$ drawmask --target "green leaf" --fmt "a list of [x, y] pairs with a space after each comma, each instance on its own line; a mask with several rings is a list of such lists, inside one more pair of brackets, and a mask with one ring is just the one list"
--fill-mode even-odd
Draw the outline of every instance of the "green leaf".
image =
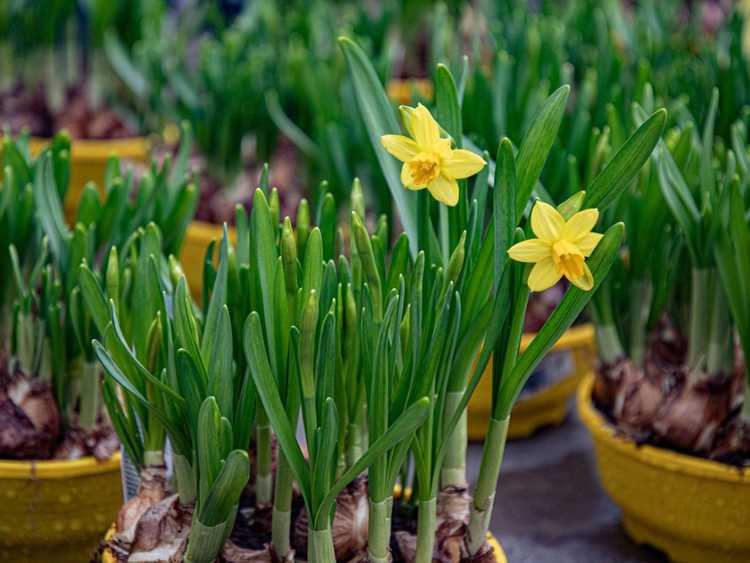
[[198, 489], [199, 495], [198, 506], [203, 507], [214, 483], [222, 468], [222, 462], [219, 449], [219, 442], [221, 418], [219, 407], [214, 397], [208, 396], [202, 403], [199, 413], [195, 449], [195, 453], [197, 457], [199, 484]]
[[212, 356], [212, 352], [217, 345], [216, 335], [222, 309], [226, 305], [229, 261], [228, 254], [228, 247], [229, 243], [227, 226], [224, 224], [224, 234], [222, 239], [220, 251], [219, 266], [214, 283], [212, 292], [207, 311], [201, 344], [201, 356], [205, 366], [210, 366], [209, 362]]
[[401, 182], [398, 162], [381, 146], [380, 139], [384, 134], [396, 134], [400, 132], [400, 128], [387, 95], [372, 65], [363, 51], [350, 38], [340, 37], [338, 41], [346, 59], [356, 96], [357, 104], [382, 171], [390, 190], [411, 245], [412, 254], [416, 256], [417, 246], [416, 194], [405, 189]]
[[34, 166], [34, 187], [33, 192], [37, 210], [37, 215], [43, 229], [49, 240], [50, 248], [58, 264], [68, 264], [68, 250], [69, 241], [72, 235], [65, 224], [62, 204], [56, 188], [53, 170], [52, 157], [49, 151], [44, 151], [37, 160]]
[[598, 208], [603, 211], [618, 199], [648, 159], [661, 136], [667, 116], [667, 110], [661, 109], [651, 115], [626, 141], [604, 168], [587, 188], [583, 208]]
[[523, 213], [532, 194], [534, 187], [540, 176], [548, 155], [556, 138], [561, 123], [570, 89], [567, 84], [557, 89], [545, 102], [533, 121], [520, 146], [516, 160], [517, 178], [517, 191], [516, 216], [520, 217]]
[[316, 514], [315, 521], [319, 522], [321, 518], [328, 514], [339, 493], [355, 478], [372, 464], [375, 459], [382, 456], [389, 450], [402, 441], [412, 438], [415, 432], [424, 422], [430, 412], [430, 400], [426, 396], [414, 402], [401, 416], [396, 419], [387, 432], [370, 445], [366, 452], [343, 473], [335, 482], [321, 503]]
[[215, 397], [220, 409], [221, 415], [229, 420], [233, 420], [234, 398], [233, 400], [234, 388], [233, 349], [232, 328], [228, 307], [224, 304], [220, 311], [217, 324], [213, 348], [210, 353], [210, 359], [208, 363], [208, 392]]
[[292, 428], [279, 395], [278, 389], [269, 364], [268, 357], [263, 339], [263, 334], [259, 316], [254, 312], [247, 317], [243, 333], [244, 347], [248, 365], [264, 408], [275, 431], [283, 452], [287, 459], [299, 485], [301, 493], [309, 508], [312, 499], [309, 467], [296, 440], [296, 428]]
[[231, 511], [236, 509], [241, 494], [249, 480], [250, 470], [250, 462], [246, 451], [236, 449], [231, 452], [223, 462], [221, 469], [204, 501], [200, 506], [200, 522], [207, 526], [214, 526], [226, 521], [230, 516]]
[[493, 287], [496, 288], [502, 278], [504, 265], [507, 261], [507, 251], [513, 243], [514, 231], [517, 224], [517, 217], [515, 204], [518, 186], [516, 164], [514, 157], [512, 144], [508, 138], [503, 138], [498, 148], [493, 195], [494, 256], [494, 280]]

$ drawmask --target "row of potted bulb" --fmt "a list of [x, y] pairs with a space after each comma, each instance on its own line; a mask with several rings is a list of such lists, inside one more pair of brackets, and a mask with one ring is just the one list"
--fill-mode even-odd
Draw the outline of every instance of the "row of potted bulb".
[[[535, 339], [523, 353], [520, 357], [522, 363], [517, 366], [510, 361], [500, 369], [499, 367], [495, 369], [495, 377], [499, 377], [503, 372], [507, 370], [507, 379], [506, 384], [510, 387], [503, 387], [503, 391], [504, 395], [502, 399], [498, 398], [493, 402], [494, 409], [501, 409], [500, 411], [496, 410], [492, 413], [494, 422], [490, 430], [490, 432], [495, 434], [495, 438], [505, 439], [500, 437], [507, 429], [507, 413], [501, 420], [497, 420], [498, 413], [509, 412], [511, 406], [520, 392], [521, 387], [530, 374], [534, 366], [538, 364], [545, 352], [549, 350], [565, 328], [577, 317], [590, 295], [588, 292], [576, 289], [570, 289], [563, 301], [568, 304], [568, 307], [563, 307], [557, 314], [553, 314], [553, 323], [542, 329], [541, 336]], [[549, 147], [554, 137], [554, 131], [550, 133], [542, 124], [547, 124], [542, 120], [545, 118], [555, 120], [559, 123], [559, 118], [564, 108], [564, 103], [567, 96], [567, 90], [563, 89], [555, 94], [549, 101], [547, 105], [547, 110], [540, 119], [540, 124], [532, 129], [527, 137], [524, 141], [521, 146], [533, 146], [537, 144], [545, 145]], [[58, 520], [52, 523], [50, 532], [49, 543], [54, 544], [60, 543], [63, 539], [70, 540], [73, 533], [81, 529], [91, 530], [91, 526], [100, 526], [101, 517], [98, 518], [91, 512], [85, 522], [77, 518], [70, 518], [65, 521]], [[497, 478], [496, 471], [491, 468], [495, 466], [492, 462], [488, 467], [487, 474], [483, 480], [483, 488], [481, 491], [482, 496], [478, 497], [482, 502], [477, 501], [477, 497], [475, 497], [475, 510], [479, 511], [476, 520], [472, 526], [477, 531], [486, 530], [487, 522], [482, 515], [487, 513], [491, 506], [492, 492], [494, 489], [494, 482]], [[422, 485], [416, 491], [420, 507], [420, 513], [427, 514], [422, 518], [427, 523], [423, 525], [430, 526], [432, 519], [429, 515], [435, 508], [435, 504], [434, 497], [430, 497], [430, 494], [434, 495], [435, 491], [431, 493], [432, 487], [426, 487]], [[62, 218], [62, 210], [53, 211], [45, 207], [44, 213], [57, 218], [57, 220], [42, 220], [42, 226], [47, 235], [51, 239], [55, 239], [55, 230], [66, 232], [64, 227], [59, 220]], [[345, 47], [351, 59], [350, 61], [355, 71], [359, 73], [368, 72], [368, 64], [356, 47], [351, 44], [346, 44]], [[455, 256], [450, 264], [446, 264], [449, 273], [456, 276], [460, 275], [460, 270], [451, 272], [451, 265], [455, 267], [460, 264], [459, 257], [463, 260], [464, 248], [463, 237], [451, 251], [451, 256]], [[473, 371], [471, 390], [475, 388], [484, 369], [489, 359], [491, 349], [488, 345], [482, 355], [480, 363]], [[527, 167], [529, 164], [526, 160], [531, 159], [532, 167], [538, 171], [541, 170], [541, 163], [533, 160], [540, 159], [543, 164], [543, 158], [536, 154], [529, 154], [527, 149], [519, 155], [518, 160], [521, 166]], [[105, 385], [105, 389], [110, 389], [104, 393], [109, 399], [104, 401], [110, 408], [110, 416], [113, 421], [118, 420], [117, 407], [120, 403], [116, 399], [118, 395], [112, 395], [111, 392], [110, 384]], [[116, 257], [112, 262], [112, 251], [110, 251], [105, 273], [102, 269], [102, 275], [98, 279], [105, 277], [111, 267], [120, 268], [124, 267], [127, 269], [123, 273], [128, 271], [127, 268], [137, 268], [138, 261], [121, 262], [120, 266], [112, 266], [118, 264], [118, 260]], [[486, 186], [487, 178], [487, 173], [479, 177], [478, 184], [475, 183], [474, 187], [479, 197], [487, 197], [487, 190]], [[87, 496], [84, 491], [85, 487], [86, 479], [85, 477], [78, 483], [67, 483], [66, 487], [68, 491], [74, 491], [79, 495]], [[592, 191], [587, 197], [591, 200], [593, 205], [595, 205], [598, 197], [598, 201], [603, 201], [607, 200], [605, 187], [601, 186], [598, 191]], [[517, 313], [513, 316], [514, 329], [520, 338], [519, 328], [522, 327], [524, 307], [518, 309]], [[616, 229], [610, 237], [612, 240], [607, 248], [609, 248], [607, 256], [612, 255], [612, 250], [618, 246], [617, 240], [621, 237], [621, 232]], [[520, 187], [520, 193], [530, 193], [530, 189], [535, 181], [534, 177], [525, 177], [523, 183]], [[461, 475], [461, 461], [458, 459], [458, 465], [453, 471], [448, 473], [451, 479], [457, 479], [456, 482], [461, 483], [464, 478]], [[94, 324], [99, 324], [99, 332], [106, 333], [107, 331], [106, 327], [101, 324], [102, 315], [92, 311], [89, 313], [95, 322]], [[502, 166], [498, 166], [498, 170], [503, 170], [503, 166], [514, 166], [512, 157], [509, 161], [508, 159], [510, 143], [505, 143], [504, 148], [505, 152], [503, 156], [506, 160]], [[573, 201], [566, 204], [566, 213], [570, 213], [570, 209], [574, 210], [582, 205], [583, 201], [583, 197], [578, 197]], [[53, 184], [45, 187], [47, 193], [49, 197], [43, 199], [46, 201], [45, 206], [49, 206], [53, 198], [48, 194], [58, 193], [58, 188]], [[599, 261], [595, 260], [592, 264], [596, 264], [598, 269], [595, 269], [595, 274], [602, 276], [606, 269], [606, 260], [603, 264], [599, 256]], [[167, 432], [170, 434], [170, 439], [173, 443], [174, 448], [178, 442], [179, 435], [172, 435], [172, 431], [179, 432], [180, 430], [170, 426]], [[287, 457], [294, 456], [293, 446], [287, 444], [286, 447], [282, 441], [282, 446], [284, 453]], [[635, 150], [639, 151], [639, 161], [643, 162], [647, 156], [648, 151], [640, 147], [636, 147], [630, 150]], [[473, 363], [470, 355], [463, 354], [464, 362], [463, 369], [467, 370]], [[113, 380], [124, 386], [122, 392], [127, 394], [133, 390], [129, 388], [124, 379], [115, 379]], [[480, 549], [483, 544], [483, 534], [475, 535], [474, 544], [478, 540], [475, 538], [479, 537], [479, 544], [466, 549]], [[473, 236], [483, 237], [492, 233], [485, 233], [481, 226], [475, 228]], [[360, 95], [379, 95], [381, 99], [385, 99], [385, 95], [381, 87], [374, 94], [360, 91]], [[330, 223], [330, 217], [323, 231], [327, 234], [335, 231], [334, 225]], [[39, 164], [39, 174], [38, 178], [45, 177], [47, 182], [51, 180], [49, 172], [46, 175], [41, 172], [45, 164]], [[122, 440], [127, 435], [122, 424], [115, 424]], [[459, 394], [459, 396], [463, 396], [462, 403], [465, 406], [471, 394], [470, 390]], [[439, 470], [435, 472], [435, 479], [440, 479], [440, 481], [435, 481], [435, 487], [449, 477], [438, 477], [442, 474]], [[526, 286], [522, 284], [516, 287], [516, 291], [520, 291], [520, 295], [522, 299], [524, 294], [528, 295], [528, 290], [523, 288]], [[429, 204], [428, 194], [424, 191], [418, 195], [423, 198], [420, 205]], [[416, 240], [417, 248], [423, 243], [424, 239], [420, 234], [414, 233], [414, 240]], [[277, 435], [284, 431], [277, 426], [278, 420], [272, 420], [272, 425]], [[91, 283], [87, 286], [81, 285], [81, 291], [85, 296], [87, 291], [91, 291]], [[218, 272], [214, 272], [208, 275], [204, 278], [209, 280], [215, 277], [221, 278]], [[180, 272], [176, 262], [172, 262], [170, 272]], [[461, 441], [465, 441], [466, 431], [457, 433], [457, 438]], [[106, 370], [109, 376], [113, 377], [113, 373], [118, 373], [110, 365]], [[632, 176], [637, 170], [637, 166], [631, 163], [630, 169], [628, 171]], [[138, 332], [140, 338], [143, 338], [148, 331], [144, 325], [143, 329]], [[479, 341], [484, 340], [483, 334], [475, 334], [471, 337]], [[462, 421], [462, 417], [459, 413], [453, 417], [456, 419], [453, 423], [458, 423]], [[131, 245], [131, 254], [134, 243], [132, 237], [128, 237], [126, 243]], [[135, 459], [140, 459], [143, 463], [149, 456], [139, 458], [135, 453], [135, 450], [132, 450]], [[50, 156], [50, 152], [44, 152], [42, 159], [49, 161]], [[32, 465], [32, 471], [43, 466], [44, 464], [36, 463]], [[13, 530], [17, 533], [13, 536], [17, 541], [22, 538], [17, 529]], [[262, 402], [266, 412], [272, 406], [269, 404], [265, 404], [265, 397]], [[479, 258], [476, 254], [480, 248], [473, 246], [474, 259]], [[223, 244], [224, 252], [226, 252], [228, 242], [226, 235]], [[212, 299], [218, 299], [216, 290], [210, 293]], [[508, 350], [512, 353], [514, 345], [512, 340], [507, 346], [509, 346]], [[100, 472], [103, 466], [100, 466], [95, 470], [88, 469], [91, 473]], [[626, 184], [620, 183], [612, 187], [616, 189], [620, 189]], [[422, 539], [418, 540], [420, 544], [424, 541], [424, 537], [428, 537], [432, 534], [422, 534]], [[423, 216], [421, 221], [430, 224], [430, 220]], [[131, 449], [134, 447], [132, 441], [125, 441]], [[155, 380], [149, 379], [148, 385], [156, 385]], [[295, 474], [296, 480], [305, 479], [299, 474]], [[399, 127], [395, 126], [390, 131], [391, 134], [397, 131]], [[492, 279], [485, 276], [486, 279], [480, 283], [488, 283]], [[402, 239], [401, 252], [403, 252], [406, 246]], [[97, 354], [100, 360], [103, 359], [99, 352], [101, 348], [97, 348]], [[77, 213], [77, 218], [81, 218], [82, 213], [80, 208]], [[436, 461], [431, 461], [435, 469], [439, 469], [439, 465], [435, 466]], [[158, 253], [161, 254], [161, 246], [156, 245]], [[183, 297], [187, 298], [185, 290], [185, 286], [183, 286]], [[111, 196], [111, 191], [107, 190], [107, 194], [108, 200]], [[356, 460], [353, 466], [362, 469], [362, 465], [356, 465]], [[373, 278], [369, 280], [374, 285], [377, 280]], [[166, 235], [173, 237], [173, 233], [167, 231]], [[329, 249], [328, 245], [331, 241], [327, 240], [325, 249]], [[90, 299], [86, 298], [87, 305], [91, 306]], [[376, 247], [382, 246], [382, 242], [377, 242]], [[53, 248], [53, 252], [59, 252], [59, 248]], [[34, 181], [41, 184], [43, 180], [39, 179]], [[462, 249], [461, 253], [456, 253], [457, 248]], [[515, 346], [520, 345], [520, 340], [515, 342]], [[59, 151], [58, 156], [63, 155], [64, 151]], [[377, 239], [380, 241], [384, 240], [382, 235]], [[256, 380], [256, 384], [260, 388], [261, 383]], [[113, 279], [118, 279], [120, 276], [114, 275]], [[495, 326], [494, 330], [499, 330], [500, 326]], [[109, 209], [106, 203], [102, 208]], [[140, 232], [149, 232], [149, 227], [145, 230]], [[124, 314], [125, 307], [119, 311]], [[402, 210], [404, 216], [408, 210]], [[40, 186], [35, 186], [35, 189], [40, 190]], [[257, 374], [253, 373], [253, 377], [259, 377]], [[299, 231], [296, 238], [299, 242]], [[9, 145], [6, 144], [6, 154]], [[60, 552], [60, 558], [65, 556]], [[502, 177], [495, 180], [500, 182]], [[506, 245], [510, 242], [506, 238]], [[133, 330], [134, 326], [130, 326], [130, 330]], [[424, 438], [430, 440], [429, 435]], [[37, 165], [34, 165], [34, 169], [37, 170]], [[482, 260], [487, 260], [489, 255]], [[134, 439], [134, 434], [129, 437]], [[212, 310], [209, 304], [209, 312]], [[149, 409], [157, 407], [149, 406]], [[387, 486], [385, 490], [391, 490]], [[424, 547], [420, 547], [421, 550], [424, 551]], [[38, 529], [33, 531], [39, 533]], [[135, 272], [131, 271], [130, 276]], [[437, 255], [433, 257], [437, 260]], [[507, 262], [503, 258], [502, 262]], [[475, 263], [473, 267], [478, 267]], [[504, 266], [500, 265], [498, 267], [502, 268]], [[107, 295], [111, 295], [108, 290]], [[117, 295], [116, 290], [113, 295]], [[139, 300], [138, 305], [142, 304]], [[496, 433], [501, 432], [500, 436]], [[422, 247], [423, 252], [426, 249]], [[221, 272], [221, 266], [218, 271]], [[85, 465], [87, 462], [81, 462]], [[649, 123], [653, 125], [653, 121]], [[38, 203], [43, 201], [40, 199]], [[507, 343], [503, 343], [504, 347]], [[162, 431], [162, 439], [164, 435]], [[183, 440], [182, 444], [186, 444]], [[109, 283], [110, 278], [107, 278]], [[498, 454], [493, 454], [493, 457]], [[381, 299], [383, 295], [381, 292]], [[115, 400], [113, 404], [113, 397]], [[418, 408], [425, 408], [421, 406]], [[497, 467], [499, 470], [499, 463]]]
[[[631, 442], [615, 437], [611, 426], [592, 406], [588, 398], [590, 383], [581, 390], [579, 401], [584, 421], [592, 427], [599, 451], [602, 475], [608, 490], [626, 509], [626, 525], [629, 532], [638, 540], [654, 544], [666, 550], [677, 560], [703, 560], [707, 549], [714, 557], [719, 552], [731, 560], [744, 550], [741, 529], [743, 500], [747, 490], [747, 475], [719, 464], [648, 447], [635, 448]], [[685, 516], [694, 504], [681, 504], [664, 511], [665, 501], [685, 498], [674, 494], [664, 494], [663, 490], [669, 474], [676, 474], [675, 490], [688, 489], [705, 491], [708, 499], [700, 505], [714, 507], [717, 512], [710, 514], [713, 522], [722, 521], [727, 525], [711, 527], [711, 531], [717, 531], [716, 535], [704, 532], [698, 533], [695, 523], [701, 521]], [[653, 486], [646, 494], [632, 494], [634, 484], [641, 481], [632, 475], [644, 475], [643, 482]], [[692, 542], [674, 540], [674, 535], [682, 531], [693, 538]], [[675, 465], [681, 468], [675, 472]], [[664, 533], [667, 526], [670, 533]]]
[[[593, 327], [589, 322], [571, 328], [554, 347], [560, 351], [559, 363], [564, 364], [565, 377], [556, 376], [554, 383], [521, 399], [508, 434], [512, 438], [523, 438], [531, 435], [540, 428], [561, 423], [567, 414], [569, 398], [583, 376], [592, 369], [594, 356]], [[145, 137], [105, 140], [71, 140], [71, 178], [64, 204], [67, 219], [72, 222], [85, 185], [92, 181], [103, 189], [108, 161], [115, 155], [124, 162], [145, 165], [149, 160], [149, 140]], [[201, 298], [203, 281], [202, 274], [203, 258], [210, 243], [219, 239], [222, 232], [222, 226], [194, 220], [188, 227], [180, 253], [180, 260], [196, 298]], [[491, 406], [486, 398], [490, 396], [488, 385], [490, 377], [482, 378], [479, 391], [469, 404], [469, 436], [474, 440], [480, 440], [484, 435]], [[397, 103], [408, 103], [414, 99], [414, 91], [422, 98], [431, 98], [433, 93], [432, 83], [425, 80], [412, 81], [395, 79], [388, 83], [387, 92], [390, 99]], [[29, 146], [32, 155], [39, 154], [50, 140], [31, 138]], [[524, 336], [521, 346], [525, 348], [533, 337], [533, 331]], [[230, 237], [234, 241], [234, 227], [229, 227]], [[188, 139], [184, 144], [191, 150], [192, 144]]]

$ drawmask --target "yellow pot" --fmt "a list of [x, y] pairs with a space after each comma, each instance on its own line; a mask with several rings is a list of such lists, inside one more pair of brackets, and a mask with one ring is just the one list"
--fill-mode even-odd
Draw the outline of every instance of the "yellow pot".
[[[223, 234], [223, 226], [193, 220], [188, 227], [180, 254], [180, 261], [195, 300], [200, 300], [203, 286], [203, 265], [207, 248], [212, 240], [220, 241]], [[235, 241], [236, 234], [234, 227], [229, 227], [230, 240]]]
[[413, 95], [415, 91], [420, 96], [425, 99], [432, 99], [433, 95], [433, 85], [431, 81], [427, 79], [391, 79], [387, 84], [387, 94], [392, 101], [401, 104], [406, 104], [413, 103]]
[[73, 461], [0, 461], [0, 561], [19, 563], [50, 563], [80, 563], [89, 560], [100, 539], [116, 515], [122, 503], [120, 468], [120, 453], [105, 462], [97, 462], [92, 456]]
[[671, 560], [683, 563], [734, 563], [750, 561], [750, 471], [648, 445], [638, 446], [631, 441], [618, 436], [614, 429], [591, 403], [592, 375], [586, 377], [578, 391], [578, 407], [581, 418], [593, 436], [600, 479], [607, 493], [622, 510], [624, 529], [638, 544], [649, 544], [666, 552]]
[[[145, 137], [134, 137], [121, 139], [103, 140], [73, 140], [71, 147], [71, 174], [69, 186], [65, 201], [65, 211], [67, 220], [71, 220], [75, 215], [85, 184], [90, 181], [95, 181], [103, 195], [106, 166], [108, 158], [113, 155], [125, 160], [146, 163], [149, 156], [149, 143]], [[30, 142], [30, 150], [32, 155], [36, 155], [50, 142], [46, 139], [32, 138]]]
[[[488, 534], [488, 542], [494, 551], [496, 563], [507, 563], [507, 559], [500, 543], [492, 534]], [[102, 563], [116, 563], [115, 558], [109, 550], [105, 550], [102, 555], [101, 559]], [[104, 538], [108, 540], [114, 535], [115, 531], [114, 526], [111, 526]]]
[[[593, 326], [589, 323], [569, 328], [555, 345], [550, 353], [560, 354], [561, 365], [569, 364], [570, 373], [554, 384], [519, 400], [513, 408], [508, 435], [511, 439], [528, 437], [542, 427], [561, 424], [567, 415], [569, 398], [573, 395], [581, 377], [592, 370], [596, 353]], [[468, 435], [470, 440], [483, 440], [491, 412], [492, 380], [492, 361], [490, 361], [469, 403], [468, 412]], [[535, 334], [524, 334], [521, 344], [521, 350], [525, 349], [534, 338]]]

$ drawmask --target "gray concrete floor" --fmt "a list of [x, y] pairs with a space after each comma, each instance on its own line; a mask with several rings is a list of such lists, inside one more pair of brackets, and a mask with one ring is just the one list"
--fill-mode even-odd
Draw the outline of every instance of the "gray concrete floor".
[[[665, 558], [655, 550], [635, 545], [625, 534], [620, 525], [620, 512], [600, 486], [596, 472], [593, 448], [590, 436], [578, 418], [571, 403], [571, 414], [561, 427], [543, 429], [531, 438], [510, 442], [507, 446], [497, 493], [491, 528], [502, 544], [510, 563], [606, 563], [665, 562]], [[471, 444], [469, 450], [469, 479], [473, 483], [476, 478], [481, 457], [481, 444]]]

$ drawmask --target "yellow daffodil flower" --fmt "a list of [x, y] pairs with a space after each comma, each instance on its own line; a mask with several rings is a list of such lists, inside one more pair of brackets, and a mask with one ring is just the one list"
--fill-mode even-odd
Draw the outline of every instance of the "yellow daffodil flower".
[[513, 245], [508, 251], [509, 256], [516, 261], [535, 264], [530, 273], [527, 286], [533, 291], [542, 291], [553, 286], [564, 276], [577, 287], [585, 291], [592, 290], [594, 281], [592, 274], [585, 260], [594, 250], [603, 236], [602, 234], [591, 232], [599, 217], [598, 209], [588, 209], [575, 213], [566, 221], [556, 208], [538, 200], [531, 213], [531, 229], [538, 238], [526, 240]]
[[440, 137], [440, 127], [426, 107], [420, 104], [415, 108], [401, 107], [404, 125], [411, 138], [401, 135], [383, 135], [380, 142], [388, 152], [403, 162], [401, 180], [405, 187], [412, 190], [428, 189], [432, 196], [439, 201], [449, 206], [454, 206], [458, 203], [459, 191], [457, 180], [467, 178], [479, 172], [486, 164], [481, 157], [468, 150], [452, 148], [450, 139]]

